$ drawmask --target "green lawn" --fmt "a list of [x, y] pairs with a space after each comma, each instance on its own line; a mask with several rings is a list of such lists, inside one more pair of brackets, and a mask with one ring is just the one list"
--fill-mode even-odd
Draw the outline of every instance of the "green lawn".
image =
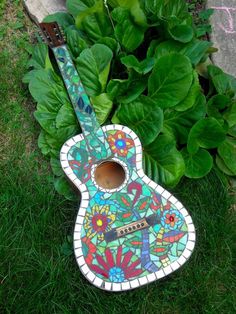
[[189, 210], [196, 226], [197, 234], [196, 248], [189, 262], [178, 271], [167, 278], [130, 292], [114, 294], [101, 291], [88, 283], [80, 273], [73, 255], [71, 238], [78, 205], [66, 201], [54, 191], [48, 160], [43, 159], [37, 146], [37, 137], [40, 129], [33, 117], [35, 106], [26, 88], [21, 81], [26, 71], [30, 38], [32, 38], [32, 24], [24, 15], [19, 1], [8, 1], [2, 10], [0, 18], [0, 80], [1, 84], [0, 95], [1, 102], [0, 119], [0, 192], [0, 313], [136, 313], [236, 313], [235, 274], [232, 269], [233, 237], [235, 233], [235, 214], [230, 193], [215, 173], [211, 172], [207, 178], [193, 181], [183, 180], [173, 192], [185, 205]]

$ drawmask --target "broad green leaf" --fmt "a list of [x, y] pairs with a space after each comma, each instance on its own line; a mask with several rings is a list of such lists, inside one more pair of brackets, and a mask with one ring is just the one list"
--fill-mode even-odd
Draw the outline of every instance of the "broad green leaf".
[[108, 0], [108, 4], [112, 6], [113, 8], [118, 7], [124, 8], [125, 9], [129, 9], [131, 15], [134, 20], [135, 23], [142, 26], [146, 26], [146, 22], [147, 23], [145, 14], [140, 5], [140, 4], [139, 0]]
[[167, 134], [175, 139], [178, 143], [182, 144], [186, 144], [189, 132], [194, 123], [206, 116], [206, 100], [204, 94], [199, 94], [193, 107], [187, 110], [182, 112], [178, 112], [172, 109], [173, 108], [165, 110], [164, 114], [164, 118], [163, 133]]
[[62, 167], [58, 158], [52, 157], [50, 159], [50, 163], [52, 170], [53, 174], [57, 176], [61, 176], [65, 174], [64, 173], [62, 169]]
[[132, 102], [142, 94], [146, 88], [147, 84], [147, 81], [145, 76], [136, 75], [136, 73], [129, 73], [129, 78], [125, 80], [121, 80], [117, 79], [110, 80], [107, 86], [107, 94], [108, 92], [110, 98], [115, 102], [120, 103], [124, 103], [124, 104]]
[[195, 39], [192, 40], [192, 41], [186, 44], [182, 44], [182, 43], [171, 40], [165, 41], [160, 43], [156, 48], [155, 57], [158, 59], [164, 55], [172, 53], [177, 52], [186, 56], [190, 59], [192, 65], [196, 66], [206, 54], [209, 48], [211, 47], [212, 43], [206, 41]]
[[129, 52], [131, 52], [138, 48], [142, 42], [144, 38], [144, 29], [133, 22], [130, 17], [129, 12], [128, 10], [120, 8], [113, 9], [112, 15], [113, 19], [118, 23], [115, 26], [115, 34], [121, 45]]
[[219, 169], [224, 173], [229, 176], [235, 176], [235, 172], [234, 174], [226, 165], [222, 158], [217, 154], [216, 157], [216, 164]]
[[57, 128], [56, 137], [61, 140], [59, 141], [64, 143], [67, 139], [75, 135], [76, 134], [80, 133], [80, 128], [75, 115], [72, 105], [69, 103], [64, 103], [66, 104], [62, 105], [56, 117], [55, 123]]
[[147, 51], [147, 58], [151, 58], [155, 56], [156, 49], [158, 45], [161, 41], [161, 39], [156, 39], [151, 41]]
[[117, 40], [111, 37], [103, 37], [99, 39], [96, 43], [103, 44], [110, 48], [113, 52], [115, 54], [116, 54], [119, 48]]
[[235, 139], [231, 137], [226, 137], [225, 141], [220, 144], [218, 148], [218, 153], [221, 158], [224, 162], [225, 164], [234, 175], [236, 175], [236, 157], [235, 159], [236, 153], [236, 139]]
[[133, 55], [129, 55], [122, 58], [121, 59], [121, 63], [125, 65], [128, 69], [133, 69], [140, 74], [145, 74], [151, 71], [154, 65], [154, 58], [147, 58], [142, 61], [140, 61]]
[[61, 107], [58, 112], [55, 123], [56, 123], [57, 132], [56, 133], [56, 138], [58, 142], [62, 144], [67, 140], [73, 136], [81, 132], [77, 119], [72, 106], [71, 103], [68, 103], [68, 102], [61, 106]]
[[32, 79], [34, 79], [35, 75], [35, 72], [36, 74], [38, 70], [32, 70], [28, 72], [23, 76], [22, 82], [28, 84], [29, 84]]
[[30, 59], [27, 64], [27, 67], [32, 67], [36, 70], [48, 69], [51, 68], [52, 70], [52, 66], [48, 55], [48, 47], [47, 45], [42, 43], [39, 43], [34, 46], [34, 47], [32, 55]]
[[49, 145], [46, 140], [46, 132], [43, 130], [42, 129], [38, 138], [38, 145], [43, 155], [47, 155], [46, 156], [50, 154], [51, 150], [50, 146]]
[[209, 76], [212, 78], [215, 76], [222, 74], [224, 74], [223, 70], [218, 67], [214, 65], [211, 64], [207, 67]]
[[46, 132], [42, 129], [39, 136], [38, 141], [38, 145], [43, 155], [49, 156], [53, 156], [57, 158], [58, 158], [61, 145], [63, 144], [57, 142], [59, 141], [53, 137], [52, 137]]
[[57, 114], [56, 112], [51, 112], [44, 109], [46, 107], [43, 105], [38, 104], [37, 109], [34, 113], [34, 116], [35, 118], [44, 130], [48, 133], [52, 135], [55, 135], [57, 131], [56, 128], [56, 124], [55, 122]]
[[71, 185], [69, 183], [65, 178], [64, 176], [60, 176], [60, 177], [54, 179], [54, 185], [57, 192], [61, 195], [62, 195], [69, 200], [74, 200], [78, 199], [78, 195], [77, 197], [76, 194], [72, 189]]
[[185, 99], [176, 106], [173, 108], [177, 111], [185, 111], [193, 106], [197, 101], [198, 96], [201, 94], [201, 87], [199, 83], [198, 76], [197, 72], [195, 70], [193, 73], [193, 81], [188, 94]]
[[53, 136], [47, 133], [45, 135], [45, 139], [49, 146], [50, 146], [51, 150], [50, 154], [52, 155], [50, 156], [54, 156], [58, 157], [58, 155], [60, 151], [62, 144], [64, 144], [65, 140], [64, 138], [58, 137]]
[[145, 147], [144, 154], [144, 169], [146, 174], [152, 179], [159, 183], [159, 184], [172, 187], [176, 185], [184, 174], [185, 166], [183, 158], [180, 152], [176, 149], [175, 142], [172, 138], [166, 135], [159, 135], [151, 144]]
[[190, 42], [193, 38], [194, 34], [193, 29], [191, 26], [187, 25], [177, 25], [170, 29], [169, 28], [169, 33], [173, 39], [174, 39], [182, 43], [186, 43]]
[[95, 44], [90, 48], [84, 49], [76, 60], [76, 64], [82, 81], [85, 88], [89, 96], [96, 96], [102, 93], [105, 87], [110, 68], [110, 64], [113, 54], [110, 48], [102, 44]]
[[40, 103], [58, 103], [59, 99], [58, 95], [64, 87], [57, 84], [54, 80], [52, 75], [54, 75], [51, 70], [45, 71], [47, 70], [36, 70], [38, 71], [34, 73], [34, 77], [29, 83], [29, 89], [31, 94], [36, 101]]
[[117, 97], [118, 97], [124, 93], [128, 90], [129, 82], [129, 80], [128, 79], [124, 80], [117, 79], [113, 79], [109, 81], [107, 85], [107, 92], [110, 98], [113, 99]]
[[236, 79], [232, 76], [224, 74], [219, 74], [221, 75], [217, 75], [212, 78], [213, 83], [216, 89], [219, 94], [224, 94], [232, 96], [234, 96], [236, 92]]
[[95, 42], [99, 39], [113, 34], [112, 24], [108, 16], [104, 6], [103, 0], [97, 0], [95, 1], [83, 1], [85, 4], [83, 9], [81, 5], [79, 14], [75, 18], [77, 28], [84, 31], [91, 41]]
[[189, 133], [187, 145], [188, 152], [191, 154], [195, 154], [198, 151], [199, 147], [205, 148], [209, 149], [218, 147], [225, 139], [225, 131], [222, 127], [220, 123], [214, 118], [213, 117], [209, 117], [209, 118], [202, 119], [195, 123], [193, 127], [191, 129]]
[[89, 7], [91, 7], [95, 4], [95, 0], [79, 0], [81, 1], [75, 0], [67, 0], [66, 3], [67, 10], [70, 14], [76, 18], [78, 14], [79, 14], [85, 10]]
[[236, 123], [236, 101], [233, 101], [229, 108], [224, 112], [223, 116], [224, 118], [227, 122], [230, 128], [234, 126]]
[[234, 137], [236, 137], [236, 123], [235, 125], [231, 127], [228, 131], [228, 134]]
[[212, 43], [208, 41], [193, 39], [192, 41], [187, 44], [183, 45], [182, 46], [181, 50], [179, 52], [183, 54], [188, 57], [193, 65], [195, 66], [201, 62], [202, 62], [202, 59], [209, 54], [209, 50], [212, 45]]
[[56, 22], [64, 29], [65, 29], [69, 26], [73, 25], [74, 24], [74, 20], [72, 16], [69, 14], [65, 12], [56, 12], [56, 13], [48, 15], [43, 19], [43, 22], [49, 23], [50, 22]]
[[[231, 101], [232, 100], [228, 97], [227, 96], [218, 94], [219, 95], [214, 95], [214, 96], [210, 98], [207, 104], [207, 112], [208, 116], [213, 117], [216, 119], [222, 124], [224, 123], [224, 121], [222, 113], [224, 109], [228, 107]], [[235, 122], [236, 124], [236, 121]]]
[[208, 72], [214, 86], [217, 92], [217, 93], [222, 94], [229, 95], [227, 96], [233, 97], [236, 93], [236, 78], [230, 75], [225, 73], [219, 68], [213, 65], [209, 65], [208, 68]]
[[159, 59], [164, 56], [168, 55], [172, 53], [179, 53], [183, 46], [187, 46], [185, 45], [180, 43], [173, 40], [168, 40], [166, 41], [162, 41], [157, 44], [155, 48], [154, 55], [156, 59]]
[[67, 28], [65, 32], [67, 41], [67, 44], [74, 58], [76, 59], [84, 49], [88, 48], [88, 45], [86, 41], [82, 36], [78, 30], [73, 28]]
[[64, 103], [66, 104], [62, 105], [57, 114], [56, 119], [56, 127], [59, 128], [71, 126], [71, 127], [76, 128], [78, 123], [74, 111], [73, 107], [71, 103]]
[[188, 58], [180, 54], [173, 53], [169, 55], [161, 57], [156, 63], [150, 76], [148, 82], [148, 94], [153, 100], [157, 101], [158, 105], [162, 108], [167, 108], [175, 106], [178, 104], [187, 96], [192, 83], [193, 77], [193, 72], [191, 64]]
[[191, 178], [196, 178], [194, 179], [200, 178], [204, 176], [208, 173], [209, 173], [212, 168], [213, 164], [213, 159], [209, 152], [208, 151], [204, 149], [200, 149], [194, 154], [189, 154], [187, 148], [184, 148], [181, 152], [185, 162], [185, 176]]
[[114, 117], [113, 117], [112, 121], [117, 123], [118, 120], [122, 124], [126, 125], [132, 129], [140, 138], [143, 145], [147, 145], [151, 143], [157, 136], [160, 132], [162, 128], [163, 122], [163, 113], [156, 102], [146, 96], [141, 96], [134, 101], [128, 104], [121, 104], [116, 112]]
[[60, 143], [60, 147], [69, 139], [79, 133], [77, 131], [78, 127], [77, 126], [69, 125], [68, 127], [64, 127], [60, 128], [57, 129], [57, 142]]
[[97, 96], [91, 97], [91, 101], [97, 117], [99, 123], [102, 124], [105, 122], [109, 115], [112, 109], [113, 104], [110, 98], [109, 98], [108, 94], [104, 93], [101, 94]]
[[185, 19], [188, 14], [188, 9], [185, 0], [174, 0], [176, 1], [170, 0], [165, 0], [167, 1], [159, 0], [154, 1], [152, 0], [146, 0], [145, 3], [145, 9], [148, 14], [152, 13], [155, 16], [161, 18], [168, 18], [166, 19], [173, 17], [177, 18], [181, 20]]

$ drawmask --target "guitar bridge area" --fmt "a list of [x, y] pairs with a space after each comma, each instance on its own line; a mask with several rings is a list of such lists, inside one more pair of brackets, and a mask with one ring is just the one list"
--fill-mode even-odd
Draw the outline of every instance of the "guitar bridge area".
[[116, 240], [116, 239], [127, 235], [134, 232], [148, 228], [157, 224], [160, 223], [160, 219], [159, 218], [156, 214], [153, 214], [149, 216], [141, 219], [137, 221], [118, 228], [113, 229], [110, 231], [105, 233], [104, 236], [106, 242], [110, 242]]

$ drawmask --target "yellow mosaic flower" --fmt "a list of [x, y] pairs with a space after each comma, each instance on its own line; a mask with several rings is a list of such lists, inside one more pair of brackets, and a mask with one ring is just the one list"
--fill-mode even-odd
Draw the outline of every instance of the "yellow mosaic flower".
[[110, 230], [111, 230], [111, 226], [112, 224], [115, 220], [115, 215], [113, 214], [109, 214], [109, 212], [110, 206], [108, 205], [102, 206], [97, 205], [93, 206], [92, 211], [91, 213], [87, 213], [85, 217], [85, 224], [86, 236], [90, 238], [92, 238], [96, 233], [98, 236], [99, 241], [104, 239], [104, 233]]

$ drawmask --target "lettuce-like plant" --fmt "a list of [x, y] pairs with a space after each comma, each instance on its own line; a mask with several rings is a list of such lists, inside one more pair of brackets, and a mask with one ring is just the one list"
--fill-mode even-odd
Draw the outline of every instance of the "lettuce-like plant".
[[[56, 13], [45, 18], [46, 22], [57, 21], [64, 30], [68, 46], [85, 88], [95, 109], [100, 124], [119, 123], [126, 125], [135, 131], [140, 138], [144, 148], [144, 170], [154, 180], [167, 187], [174, 187], [184, 175], [190, 178], [202, 178], [215, 166], [228, 176], [236, 176], [236, 107], [235, 103], [236, 79], [213, 65], [209, 65], [209, 54], [215, 51], [211, 42], [199, 38], [199, 26], [195, 26], [185, 0], [168, 1], [111, 0], [104, 3], [102, 0], [67, 0], [68, 13]], [[58, 192], [71, 199], [73, 195], [60, 167], [59, 158], [59, 150], [66, 140], [81, 131], [77, 122], [65, 88], [52, 57], [43, 42], [35, 46], [29, 65], [30, 71], [24, 76], [24, 82], [28, 83], [30, 92], [37, 103], [37, 108], [34, 115], [42, 128], [39, 138], [38, 144], [43, 154], [49, 157], [55, 179], [55, 186]]]

